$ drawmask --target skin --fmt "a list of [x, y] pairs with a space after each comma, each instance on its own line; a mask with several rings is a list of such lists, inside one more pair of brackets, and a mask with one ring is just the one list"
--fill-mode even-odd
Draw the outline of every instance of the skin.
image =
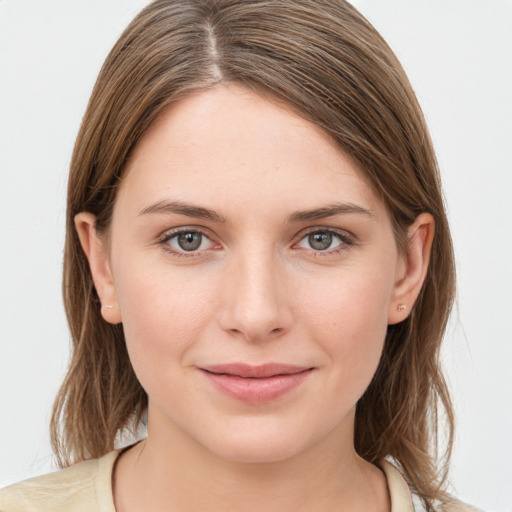
[[[149, 397], [147, 440], [125, 452], [115, 468], [114, 495], [117, 511], [204, 510], [278, 511], [391, 510], [384, 473], [355, 454], [353, 443], [355, 405], [369, 384], [379, 362], [388, 324], [402, 321], [415, 301], [425, 277], [434, 227], [431, 215], [421, 214], [409, 230], [408, 254], [399, 254], [388, 212], [358, 168], [323, 131], [271, 99], [235, 85], [221, 85], [207, 91], [197, 92], [170, 107], [154, 122], [133, 153], [120, 186], [108, 235], [100, 238], [94, 229], [94, 216], [84, 212], [76, 216], [76, 227], [89, 260], [106, 322], [122, 323], [133, 368]], [[259, 365], [270, 361], [314, 368], [298, 387], [266, 403], [250, 404], [219, 392], [198, 368], [208, 365], [237, 362]], [[174, 230], [203, 233], [199, 250], [183, 251]], [[192, 210], [177, 212], [161, 205], [178, 202], [208, 209], [216, 215], [207, 219]], [[315, 210], [345, 204], [339, 213], [313, 219], [296, 213]], [[332, 244], [322, 251], [312, 244], [311, 232], [326, 238]], [[398, 311], [398, 304], [406, 304], [409, 309]]]

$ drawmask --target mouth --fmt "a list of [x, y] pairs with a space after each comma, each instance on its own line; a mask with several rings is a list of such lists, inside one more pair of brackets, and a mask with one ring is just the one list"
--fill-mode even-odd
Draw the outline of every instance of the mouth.
[[274, 400], [296, 388], [311, 374], [314, 368], [301, 366], [273, 363], [255, 366], [241, 363], [209, 366], [198, 368], [213, 385], [215, 389], [232, 398], [251, 404], [260, 404]]

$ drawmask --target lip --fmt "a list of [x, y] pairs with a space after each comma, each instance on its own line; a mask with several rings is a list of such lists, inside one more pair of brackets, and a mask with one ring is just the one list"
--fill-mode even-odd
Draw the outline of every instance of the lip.
[[242, 363], [227, 364], [199, 367], [201, 371], [214, 387], [226, 395], [251, 404], [260, 404], [274, 400], [300, 385], [311, 373], [314, 368], [287, 364], [273, 363], [255, 366]]

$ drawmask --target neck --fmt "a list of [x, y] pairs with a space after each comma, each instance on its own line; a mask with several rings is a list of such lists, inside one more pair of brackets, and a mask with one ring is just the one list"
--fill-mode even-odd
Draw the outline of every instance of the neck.
[[352, 428], [333, 431], [326, 438], [290, 457], [280, 460], [265, 462], [244, 462], [227, 460], [211, 452], [186, 435], [179, 428], [152, 424], [150, 416], [147, 439], [125, 452], [118, 462], [114, 475], [114, 495], [117, 512], [192, 510], [197, 511], [231, 511], [235, 509], [246, 512], [259, 511], [276, 512], [366, 510], [389, 511], [389, 498], [385, 478], [377, 468], [358, 457], [353, 448]]

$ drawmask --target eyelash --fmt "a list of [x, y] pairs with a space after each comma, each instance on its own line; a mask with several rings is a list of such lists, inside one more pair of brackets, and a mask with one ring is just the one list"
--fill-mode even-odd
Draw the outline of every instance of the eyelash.
[[206, 232], [198, 228], [188, 228], [179, 228], [166, 233], [160, 237], [158, 241], [162, 246], [164, 251], [176, 257], [193, 258], [197, 258], [202, 251], [190, 251], [188, 252], [184, 250], [179, 251], [172, 248], [169, 243], [172, 239], [176, 238], [181, 234], [198, 234], [214, 243], [211, 239]]
[[[349, 246], [355, 244], [354, 236], [344, 231], [332, 228], [318, 227], [314, 227], [301, 234], [300, 239], [291, 247], [295, 247], [305, 239], [313, 234], [326, 234], [331, 235], [339, 241], [339, 245], [332, 249], [318, 250], [304, 248], [303, 250], [308, 251], [316, 258], [334, 256], [339, 254]], [[204, 230], [197, 228], [187, 228], [185, 227], [167, 232], [158, 239], [158, 243], [162, 246], [164, 251], [176, 257], [193, 258], [200, 257], [202, 251], [195, 250], [188, 252], [184, 250], [175, 250], [170, 246], [169, 242], [177, 237], [181, 234], [198, 234], [207, 239], [213, 244], [215, 244]]]
[[309, 229], [304, 233], [302, 234], [298, 242], [293, 245], [295, 246], [311, 235], [316, 234], [326, 234], [331, 235], [339, 241], [339, 245], [332, 249], [319, 250], [309, 249], [303, 249], [310, 251], [312, 256], [316, 258], [327, 258], [331, 256], [335, 256], [339, 254], [355, 243], [355, 237], [347, 232], [345, 231], [332, 228], [320, 227], [314, 227]]

